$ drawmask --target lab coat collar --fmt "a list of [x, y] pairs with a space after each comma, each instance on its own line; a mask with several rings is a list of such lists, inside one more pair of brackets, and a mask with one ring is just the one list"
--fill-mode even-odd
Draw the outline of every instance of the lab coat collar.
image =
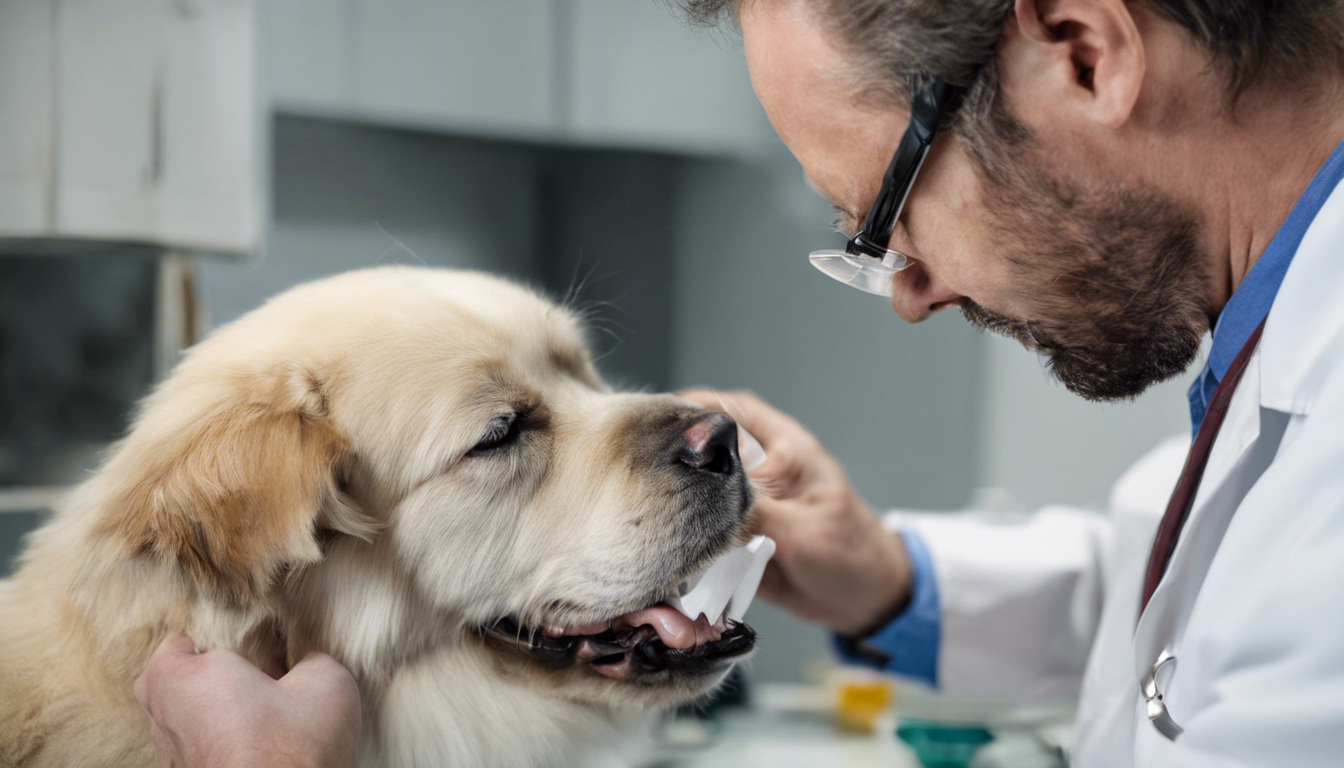
[[1309, 414], [1321, 390], [1326, 374], [1339, 363], [1333, 357], [1341, 352], [1341, 341], [1344, 337], [1344, 263], [1339, 249], [1344, 242], [1344, 184], [1339, 184], [1330, 195], [1304, 236], [1267, 318], [1260, 345], [1259, 377], [1260, 403], [1265, 408], [1300, 415]]

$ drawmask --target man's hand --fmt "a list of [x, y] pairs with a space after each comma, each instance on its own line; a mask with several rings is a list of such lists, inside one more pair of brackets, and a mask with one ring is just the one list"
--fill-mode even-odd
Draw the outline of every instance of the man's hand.
[[151, 717], [151, 731], [161, 766], [176, 768], [223, 768], [250, 767], [354, 768], [361, 713], [358, 689], [350, 673], [330, 656], [312, 652], [279, 679], [274, 679], [237, 654], [222, 649], [196, 654], [193, 641], [184, 634], [165, 639], [134, 686], [135, 696]]
[[810, 621], [821, 623], [851, 637], [874, 630], [904, 607], [910, 599], [911, 567], [901, 538], [885, 530], [847, 479], [843, 469], [814, 436], [794, 420], [749, 393], [690, 390], [678, 394], [711, 409], [726, 412], [761, 442], [768, 459], [748, 473], [758, 491], [753, 532], [770, 536], [777, 545], [776, 554], [767, 567], [759, 589], [761, 596]]

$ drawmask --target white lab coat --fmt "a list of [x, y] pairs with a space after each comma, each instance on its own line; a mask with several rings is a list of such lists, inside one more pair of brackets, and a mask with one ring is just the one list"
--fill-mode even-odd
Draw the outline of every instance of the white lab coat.
[[[1232, 402], [1168, 571], [1140, 620], [1137, 611], [1150, 544], [1184, 460], [1189, 436], [1168, 440], [1139, 461], [1115, 484], [1107, 516], [1060, 508], [1045, 509], [1023, 524], [998, 524], [957, 516], [902, 516], [892, 521], [918, 530], [931, 552], [940, 592], [943, 627], [938, 671], [941, 687], [949, 696], [1010, 701], [1080, 697], [1072, 764], [1084, 768], [1119, 766], [1344, 766], [1344, 189], [1336, 188], [1306, 233], [1269, 314], [1263, 336]], [[1169, 740], [1150, 723], [1140, 685], [1163, 651], [1176, 657], [1156, 679], [1170, 716], [1184, 732]]]

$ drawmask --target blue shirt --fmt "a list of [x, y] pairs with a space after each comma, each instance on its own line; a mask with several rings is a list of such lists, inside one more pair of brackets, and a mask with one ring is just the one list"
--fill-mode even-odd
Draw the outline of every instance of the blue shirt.
[[[1322, 165], [1258, 260], [1249, 270], [1221, 312], [1213, 330], [1209, 354], [1205, 366], [1188, 391], [1193, 429], [1197, 432], [1213, 394], [1232, 361], [1268, 312], [1301, 240], [1330, 194], [1344, 177], [1344, 142], [1340, 143]], [[921, 538], [909, 531], [902, 531], [913, 569], [912, 599], [908, 607], [892, 621], [859, 644], [835, 636], [834, 643], [845, 661], [916, 679], [936, 688], [941, 624], [938, 590], [931, 556]]]
[[1265, 250], [1243, 279], [1223, 309], [1214, 327], [1208, 358], [1203, 369], [1188, 391], [1193, 431], [1197, 432], [1215, 390], [1234, 359], [1254, 330], [1267, 315], [1294, 255], [1308, 228], [1329, 196], [1344, 177], [1344, 142], [1334, 150], [1299, 198]]

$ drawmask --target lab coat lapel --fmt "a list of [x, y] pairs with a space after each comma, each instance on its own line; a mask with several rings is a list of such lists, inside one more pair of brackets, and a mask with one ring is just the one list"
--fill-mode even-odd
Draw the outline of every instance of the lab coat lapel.
[[1305, 235], [1282, 284], [1266, 323], [1262, 341], [1264, 363], [1261, 369], [1261, 405], [1266, 408], [1304, 416], [1309, 414], [1326, 380], [1338, 365], [1337, 351], [1329, 348], [1340, 339], [1344, 321], [1344, 262], [1339, 256], [1344, 239], [1344, 183], [1332, 192]]
[[1139, 621], [1135, 632], [1134, 661], [1137, 677], [1141, 680], [1151, 672], [1154, 663], [1164, 650], [1168, 650], [1181, 629], [1178, 624], [1188, 613], [1224, 532], [1247, 489], [1241, 487], [1244, 465], [1261, 432], [1259, 383], [1261, 355], [1257, 350], [1248, 363], [1248, 368], [1234, 396], [1217, 439], [1212, 448], [1200, 486], [1165, 573]]

